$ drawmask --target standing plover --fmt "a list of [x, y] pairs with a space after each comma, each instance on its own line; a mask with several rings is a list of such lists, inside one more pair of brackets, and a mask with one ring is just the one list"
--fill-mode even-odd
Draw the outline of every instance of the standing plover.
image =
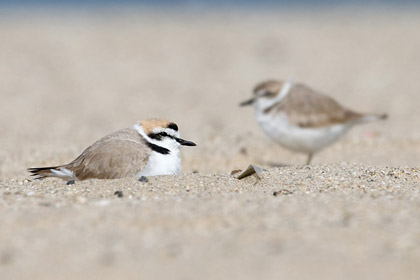
[[57, 177], [68, 181], [68, 183], [72, 183], [76, 180], [83, 180], [92, 178], [105, 179], [109, 179], [136, 176], [139, 178], [143, 176], [150, 176], [172, 174], [178, 174], [181, 168], [180, 149], [180, 145], [189, 146], [197, 146], [193, 142], [181, 139], [178, 130], [178, 126], [174, 123], [160, 119], [149, 119], [144, 121], [140, 121], [136, 123], [131, 127], [119, 130], [115, 132], [105, 136], [84, 150], [83, 153], [70, 163], [63, 165], [51, 167], [29, 168], [28, 171], [31, 172], [35, 179], [41, 179], [47, 177]]
[[311, 162], [313, 154], [337, 140], [342, 136], [354, 125], [388, 118], [386, 114], [366, 114], [355, 112], [344, 107], [330, 97], [314, 90], [303, 84], [272, 80], [258, 84], [254, 89], [252, 98], [240, 104], [241, 106], [250, 105], [254, 106], [257, 121], [264, 132], [273, 139], [285, 148], [298, 152], [305, 153], [308, 155], [307, 164]]

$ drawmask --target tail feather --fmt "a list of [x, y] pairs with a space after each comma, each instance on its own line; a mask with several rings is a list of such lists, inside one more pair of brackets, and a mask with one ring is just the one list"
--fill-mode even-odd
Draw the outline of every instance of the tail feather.
[[366, 114], [359, 120], [361, 123], [368, 122], [383, 120], [386, 120], [388, 118], [388, 114]]
[[67, 180], [71, 180], [75, 179], [74, 173], [70, 170], [66, 168], [63, 166], [55, 166], [53, 167], [46, 167], [28, 168], [28, 170], [34, 178], [35, 179], [42, 179], [48, 177], [56, 177], [61, 178]]
[[51, 171], [52, 169], [56, 169], [59, 167], [57, 166], [53, 167], [43, 167], [29, 168], [27, 169], [35, 179], [42, 179], [44, 178], [53, 176], [53, 174]]

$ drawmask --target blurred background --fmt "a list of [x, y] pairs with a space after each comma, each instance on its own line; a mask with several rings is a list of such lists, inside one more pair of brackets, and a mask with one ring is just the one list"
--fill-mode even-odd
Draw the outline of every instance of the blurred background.
[[[289, 279], [418, 279], [420, 252], [419, 176], [420, 140], [420, 3], [416, 1], [330, 1], [293, 0], [281, 1], [169, 1], [4, 1], [0, 2], [0, 279], [140, 279], [158, 279], [211, 279], [279, 279], [279, 274], [294, 275]], [[280, 79], [302, 82], [333, 97], [345, 106], [363, 112], [389, 113], [388, 121], [356, 126], [344, 138], [315, 156], [311, 167], [270, 169], [259, 182], [254, 176], [240, 181], [227, 174], [236, 169], [244, 169], [251, 163], [266, 167], [271, 163], [304, 164], [307, 156], [289, 152], [267, 138], [257, 125], [252, 108], [239, 107], [239, 103], [249, 98], [255, 84], [268, 79]], [[150, 117], [166, 118], [178, 124], [182, 137], [199, 145], [182, 149], [184, 175], [152, 177], [147, 185], [132, 180], [90, 180], [67, 187], [62, 180], [25, 181], [29, 176], [25, 168], [62, 164], [71, 161], [89, 145], [104, 135]], [[417, 167], [412, 169], [393, 169], [398, 166]], [[116, 190], [124, 193], [123, 197], [114, 196]]]
[[317, 155], [313, 164], [345, 161], [384, 166], [417, 166], [420, 153], [420, 133], [418, 129], [420, 94], [420, 6], [418, 1], [330, 1], [223, 1], [145, 1], [0, 1], [0, 179], [25, 178], [27, 167], [62, 164], [74, 159], [83, 149], [105, 134], [130, 125], [137, 120], [153, 117], [163, 117], [178, 123], [182, 136], [199, 144], [195, 149], [183, 149], [184, 172], [225, 173], [251, 163], [266, 165], [269, 161], [303, 165], [307, 156], [292, 153], [278, 146], [264, 135], [257, 125], [252, 108], [240, 108], [238, 104], [249, 97], [254, 86], [265, 79], [286, 79], [303, 82], [320, 91], [329, 94], [346, 106], [364, 112], [389, 113], [390, 119], [385, 122], [365, 125], [351, 130], [345, 138]]

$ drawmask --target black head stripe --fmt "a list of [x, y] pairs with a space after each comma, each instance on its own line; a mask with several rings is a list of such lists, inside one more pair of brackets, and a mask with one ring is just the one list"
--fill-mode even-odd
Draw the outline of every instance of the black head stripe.
[[168, 137], [172, 138], [174, 137], [170, 135], [165, 132], [161, 132], [157, 133], [152, 133], [148, 134], [148, 137], [152, 138], [150, 139], [158, 140], [162, 140], [163, 137]]
[[147, 137], [151, 137], [149, 138], [156, 140], [160, 140], [162, 139], [162, 135], [161, 135], [158, 133], [151, 133], [147, 135], [149, 136]]
[[174, 123], [170, 123], [168, 126], [168, 128], [172, 129], [176, 131], [178, 131], [178, 126]]
[[165, 148], [154, 144], [149, 142], [147, 142], [147, 144], [153, 151], [163, 154], [169, 154], [170, 152], [171, 151]]

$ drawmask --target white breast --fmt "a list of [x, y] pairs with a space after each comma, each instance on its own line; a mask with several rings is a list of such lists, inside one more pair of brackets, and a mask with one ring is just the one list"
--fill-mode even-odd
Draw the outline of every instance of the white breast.
[[301, 128], [290, 123], [285, 113], [273, 114], [266, 114], [257, 110], [256, 115], [257, 120], [262, 130], [274, 140], [286, 148], [299, 152], [308, 153], [313, 153], [318, 151], [337, 140], [342, 136], [350, 129], [351, 125], [347, 124], [338, 124], [317, 128]]
[[143, 129], [139, 124], [136, 124], [132, 127], [137, 130], [142, 137], [143, 137], [149, 142], [164, 148], [168, 149], [170, 152], [167, 154], [163, 154], [152, 150], [145, 168], [137, 174], [139, 177], [144, 176], [169, 175], [179, 174], [181, 168], [180, 149], [180, 144], [173, 139], [166, 139], [161, 141], [157, 141], [147, 136]]
[[150, 156], [146, 166], [138, 175], [139, 177], [144, 176], [169, 175], [179, 174], [181, 167], [181, 162], [179, 149], [175, 149], [177, 150], [173, 150], [168, 154], [163, 154], [153, 151]]

